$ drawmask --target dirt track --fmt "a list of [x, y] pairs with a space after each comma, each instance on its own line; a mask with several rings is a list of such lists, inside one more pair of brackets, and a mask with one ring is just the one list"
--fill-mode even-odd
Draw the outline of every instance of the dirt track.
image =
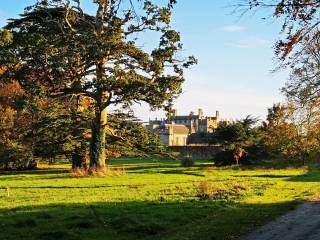
[[296, 209], [280, 217], [264, 226], [252, 233], [241, 239], [244, 240], [320, 240], [320, 201], [311, 201], [313, 202], [308, 202], [301, 205]]

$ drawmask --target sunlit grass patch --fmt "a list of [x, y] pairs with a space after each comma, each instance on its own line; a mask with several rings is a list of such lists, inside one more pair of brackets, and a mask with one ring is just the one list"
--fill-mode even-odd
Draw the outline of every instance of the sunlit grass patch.
[[[74, 239], [87, 240], [118, 239], [122, 240], [139, 239], [235, 239], [242, 234], [291, 209], [299, 203], [313, 198], [320, 193], [320, 171], [316, 169], [300, 168], [281, 169], [213, 167], [211, 162], [197, 162], [191, 167], [181, 167], [179, 161], [169, 160], [121, 159], [110, 161], [110, 169], [126, 169], [125, 173], [118, 176], [85, 177], [72, 177], [70, 173], [70, 165], [42, 165], [39, 170], [0, 174], [0, 240], [33, 239]], [[7, 188], [11, 190], [7, 197]]]
[[231, 199], [235, 197], [239, 197], [244, 194], [245, 194], [248, 187], [243, 184], [237, 183], [226, 184], [219, 182], [218, 183], [214, 182], [205, 181], [201, 181], [198, 185], [196, 189], [197, 193], [197, 197], [201, 200], [226, 200]]

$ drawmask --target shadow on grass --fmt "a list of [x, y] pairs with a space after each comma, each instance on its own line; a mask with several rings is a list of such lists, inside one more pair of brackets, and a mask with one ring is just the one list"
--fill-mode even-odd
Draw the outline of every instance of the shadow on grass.
[[293, 208], [298, 202], [291, 202], [272, 204], [239, 204], [222, 201], [176, 202], [132, 202], [110, 203], [73, 204], [49, 205], [17, 208], [6, 210], [0, 210], [0, 234], [2, 240], [14, 240], [18, 239], [31, 240], [51, 240], [55, 239], [72, 240], [89, 240], [115, 239], [119, 240], [144, 239], [193, 239], [212, 240], [235, 239], [260, 225]]
[[108, 164], [113, 165], [130, 165], [151, 164], [175, 164], [179, 163], [179, 161], [171, 159], [163, 159], [145, 158], [121, 158], [119, 159], [112, 159], [108, 161]]
[[274, 179], [281, 178], [279, 179], [284, 178], [289, 178], [293, 176], [291, 175], [285, 175], [269, 174], [263, 174], [255, 175], [251, 175], [247, 174], [249, 175], [231, 175], [234, 177], [242, 177], [257, 178], [272, 178]]
[[203, 169], [199, 168], [190, 168], [190, 169], [182, 167], [176, 166], [163, 166], [145, 167], [141, 166], [139, 167], [131, 168], [127, 168], [127, 171], [136, 174], [148, 174], [152, 173], [167, 174], [171, 174], [188, 175], [201, 177], [205, 177], [205, 175], [201, 173], [197, 172], [194, 171], [198, 171]]
[[70, 169], [61, 168], [51, 169], [53, 168], [49, 168], [47, 169], [38, 169], [30, 170], [12, 171], [0, 171], [0, 174], [3, 175], [15, 175], [20, 174], [29, 175], [46, 174], [54, 175], [55, 174], [61, 174], [70, 172]]
[[320, 182], [320, 170], [311, 170], [306, 173], [306, 174], [295, 176], [292, 177], [288, 179], [288, 181], [299, 182]]
[[254, 174], [256, 175], [248, 174], [236, 174], [231, 176], [236, 177], [243, 178], [241, 177], [254, 178], [263, 178], [280, 179], [284, 179], [285, 181], [302, 182], [320, 182], [320, 171], [319, 169], [313, 170], [312, 169], [301, 175], [291, 175], [271, 174]]
[[286, 180], [286, 181], [299, 182], [320, 182], [320, 170], [318, 169], [309, 169], [307, 172], [301, 175], [291, 175], [271, 174], [257, 174], [253, 175], [247, 174], [232, 175], [233, 177], [237, 177], [242, 178], [240, 177], [257, 178], [265, 178], [280, 179], [282, 178]]
[[[44, 180], [53, 179], [51, 180], [58, 179], [63, 179], [70, 178], [70, 170], [68, 169], [40, 169], [42, 170], [38, 170], [18, 171], [1, 171], [0, 174], [1, 180], [13, 181], [22, 180], [26, 179], [29, 174], [31, 176], [35, 179], [40, 180]], [[38, 175], [39, 176], [34, 176], [34, 175]]]
[[[179, 166], [181, 165], [173, 164], [157, 164], [147, 165], [143, 164], [141, 165], [135, 165], [131, 166], [125, 165], [126, 170], [135, 174], [144, 174], [158, 172], [156, 173], [167, 174], [176, 174], [189, 175], [201, 177], [205, 177], [205, 175], [201, 173], [198, 172], [205, 169], [203, 168], [208, 166], [209, 165], [200, 164], [193, 167], [187, 168]], [[197, 172], [194, 171], [199, 171]]]
[[[168, 169], [175, 168], [179, 167], [179, 166], [171, 164], [154, 164], [150, 165], [142, 164], [140, 165], [131, 165], [133, 166], [128, 165], [124, 165], [125, 169], [129, 171], [140, 171], [145, 172], [147, 170], [152, 170], [165, 168]], [[122, 166], [120, 165], [111, 165], [114, 166]]]
[[177, 170], [170, 170], [160, 171], [160, 173], [165, 174], [179, 174], [188, 175], [200, 177], [205, 177], [205, 175], [198, 172], [188, 171], [178, 169], [180, 170], [175, 169]]

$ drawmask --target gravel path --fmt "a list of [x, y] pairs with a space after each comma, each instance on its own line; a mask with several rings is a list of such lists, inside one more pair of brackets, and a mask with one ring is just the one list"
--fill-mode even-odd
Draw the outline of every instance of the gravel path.
[[311, 202], [307, 202], [301, 205], [296, 209], [282, 216], [262, 227], [256, 231], [242, 238], [242, 240], [320, 240], [320, 201], [313, 201]]

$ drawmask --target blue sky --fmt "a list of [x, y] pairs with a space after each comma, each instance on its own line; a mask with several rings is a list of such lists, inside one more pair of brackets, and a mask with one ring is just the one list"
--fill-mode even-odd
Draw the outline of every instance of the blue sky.
[[[273, 51], [272, 47], [275, 40], [279, 38], [280, 24], [270, 20], [265, 22], [260, 18], [268, 16], [268, 13], [249, 14], [239, 19], [239, 13], [232, 14], [233, 9], [230, 5], [235, 4], [237, 0], [205, 0], [197, 1], [179, 0], [175, 8], [173, 18], [173, 24], [176, 29], [181, 32], [184, 45], [184, 55], [195, 55], [200, 63], [186, 72], [186, 81], [183, 87], [183, 93], [177, 101], [175, 106], [180, 114], [187, 114], [201, 107], [207, 115], [213, 115], [216, 110], [220, 110], [222, 118], [241, 118], [250, 114], [264, 119], [269, 106], [284, 99], [279, 90], [284, 84], [288, 76], [287, 72], [270, 73], [276, 64], [273, 60]], [[14, 17], [19, 13], [23, 12], [24, 7], [33, 3], [33, 0], [10, 0], [0, 6], [0, 26], [4, 25], [7, 18]], [[133, 106], [137, 116], [144, 120], [151, 118], [164, 116], [163, 112], [150, 112], [147, 105], [143, 104], [139, 106]], [[147, 46], [148, 39], [142, 39]], [[82, 0], [87, 3], [91, 0]]]

